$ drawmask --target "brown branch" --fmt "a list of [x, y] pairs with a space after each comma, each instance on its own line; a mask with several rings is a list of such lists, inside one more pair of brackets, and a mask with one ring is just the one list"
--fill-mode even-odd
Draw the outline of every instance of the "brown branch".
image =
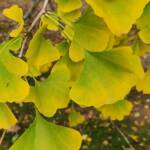
[[0, 138], [0, 145], [1, 145], [3, 141], [7, 131], [8, 130], [4, 130], [1, 137]]
[[[27, 32], [30, 33], [34, 27], [35, 26], [42, 15], [44, 13], [45, 13], [48, 2], [48, 0], [44, 0], [43, 6], [41, 10], [33, 21], [29, 28]], [[21, 49], [18, 56], [21, 58], [23, 56], [24, 52], [25, 45], [27, 41], [28, 36], [27, 38], [27, 35], [24, 39], [24, 41], [23, 41]]]

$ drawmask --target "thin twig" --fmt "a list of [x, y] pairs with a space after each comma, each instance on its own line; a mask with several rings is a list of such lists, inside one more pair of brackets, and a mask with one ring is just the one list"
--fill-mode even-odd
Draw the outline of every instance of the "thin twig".
[[[48, 0], [44, 0], [43, 6], [41, 10], [33, 21], [29, 28], [27, 32], [30, 33], [34, 27], [35, 26], [42, 15], [44, 12], [45, 14], [47, 3], [48, 5]], [[27, 35], [24, 39], [21, 49], [18, 56], [21, 58], [23, 56], [24, 52], [25, 45], [27, 41], [27, 37], [28, 39]]]
[[135, 149], [126, 136], [115, 123], [111, 120], [110, 121], [113, 126], [120, 134], [128, 145], [130, 146], [131, 150], [135, 150]]
[[1, 145], [3, 141], [6, 134], [7, 130], [4, 130], [0, 139], [0, 145]]
[[41, 1], [39, 0], [32, 0], [32, 7], [28, 10], [24, 16], [24, 18], [25, 20], [30, 17], [33, 11], [39, 3]]

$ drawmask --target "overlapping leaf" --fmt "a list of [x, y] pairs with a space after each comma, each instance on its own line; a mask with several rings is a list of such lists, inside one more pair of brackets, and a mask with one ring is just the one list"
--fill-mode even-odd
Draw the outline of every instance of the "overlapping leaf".
[[149, 70], [145, 73], [145, 77], [141, 80], [138, 82], [136, 86], [139, 91], [142, 91], [146, 94], [150, 94], [150, 70]]
[[120, 101], [119, 101], [115, 103], [102, 106], [99, 110], [102, 112], [102, 116], [105, 118], [110, 118], [112, 120], [120, 120], [120, 121], [124, 119], [125, 116], [129, 115], [133, 107], [131, 102], [130, 102], [126, 100], [122, 100]]
[[75, 126], [84, 122], [85, 120], [84, 116], [82, 115], [81, 114], [81, 113], [76, 111], [76, 110], [72, 108], [71, 111], [71, 113], [69, 115], [69, 125], [71, 126]]
[[26, 101], [32, 102], [36, 105], [40, 112], [46, 116], [53, 116], [57, 109], [66, 107], [69, 101], [69, 84], [68, 82], [70, 78], [70, 73], [68, 69], [65, 64], [61, 63], [57, 63], [52, 70], [51, 74], [48, 78], [47, 80], [40, 82], [36, 81], [35, 83], [35, 87], [31, 87], [29, 97], [26, 98]]
[[9, 150], [21, 150], [19, 149], [26, 150], [43, 150], [41, 149], [48, 150], [79, 150], [81, 144], [82, 138], [79, 132], [75, 131], [75, 130], [50, 123], [44, 120], [41, 116], [37, 115], [35, 120], [32, 124], [25, 132], [16, 142]]
[[84, 56], [84, 49], [88, 50], [89, 51], [96, 52], [103, 51], [107, 46], [109, 41], [112, 36], [111, 32], [110, 32], [105, 24], [102, 19], [101, 19], [95, 15], [94, 14], [91, 10], [92, 9], [88, 9], [84, 14], [73, 26], [74, 34], [70, 48], [70, 50], [69, 54], [72, 60], [77, 61], [82, 60]]
[[65, 13], [66, 11], [66, 13], [69, 12], [70, 12], [77, 9], [81, 8], [82, 6], [81, 0], [56, 0], [56, 1], [58, 5], [58, 10]]
[[30, 43], [29, 47], [26, 54], [27, 61], [29, 65], [29, 74], [35, 76], [37, 76], [41, 74], [40, 70], [43, 65], [50, 63], [58, 59], [59, 59], [60, 55], [57, 49], [53, 46], [51, 42], [43, 37], [43, 33], [46, 29], [47, 26], [44, 25], [39, 28], [39, 29], [35, 34], [33, 38]]
[[0, 103], [0, 129], [8, 129], [14, 125], [15, 125], [17, 121], [15, 117], [9, 108], [6, 104]]
[[20, 34], [23, 29], [24, 23], [23, 17], [23, 13], [22, 9], [18, 6], [16, 5], [11, 6], [10, 8], [4, 9], [3, 14], [7, 17], [15, 21], [19, 24], [19, 27], [11, 32], [10, 35], [12, 37], [16, 37]]
[[150, 15], [150, 4], [149, 2], [147, 6], [146, 6], [142, 15], [137, 21], [136, 24], [138, 28], [139, 29], [140, 29], [139, 35], [142, 40], [144, 43], [148, 43], [149, 45], [150, 41], [150, 27], [149, 23]]
[[104, 18], [105, 21], [112, 32], [117, 35], [121, 35], [123, 33], [128, 33], [132, 26], [141, 15], [143, 10], [145, 6], [149, 1], [150, 0], [86, 0], [86, 1], [94, 10], [97, 15]]
[[136, 56], [132, 54], [132, 50], [128, 47], [118, 47], [120, 48], [115, 48], [110, 50], [97, 53], [93, 53], [86, 51], [86, 53], [84, 65], [83, 69], [79, 78], [75, 85], [72, 88], [70, 94], [70, 98], [76, 102], [77, 103], [84, 106], [92, 106], [99, 107], [105, 104], [110, 104], [114, 103], [118, 100], [123, 99], [124, 97], [137, 82], [138, 78], [143, 78], [144, 74], [139, 57]]
[[5, 42], [0, 45], [0, 102], [4, 102], [9, 101], [9, 102], [14, 101], [19, 102], [17, 101], [21, 101], [28, 95], [29, 87], [29, 86], [21, 77], [27, 74], [28, 68], [27, 64], [22, 60], [12, 55], [10, 51], [16, 51], [20, 48], [22, 40], [22, 38], [20, 37], [18, 37]]

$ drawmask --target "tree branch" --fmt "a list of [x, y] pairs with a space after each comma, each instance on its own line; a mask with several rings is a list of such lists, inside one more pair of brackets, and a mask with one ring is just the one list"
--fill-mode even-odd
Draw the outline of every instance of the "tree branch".
[[131, 150], [135, 150], [135, 149], [126, 136], [115, 123], [111, 120], [110, 121], [113, 126], [119, 133], [123, 138], [128, 145], [130, 146]]
[[[35, 26], [42, 15], [44, 12], [45, 14], [47, 3], [48, 5], [48, 0], [44, 0], [43, 6], [41, 10], [33, 21], [29, 28], [27, 32], [30, 33], [34, 27]], [[27, 35], [24, 40], [20, 51], [18, 56], [21, 58], [23, 56], [24, 52], [25, 45], [27, 41], [27, 37], [28, 39]]]

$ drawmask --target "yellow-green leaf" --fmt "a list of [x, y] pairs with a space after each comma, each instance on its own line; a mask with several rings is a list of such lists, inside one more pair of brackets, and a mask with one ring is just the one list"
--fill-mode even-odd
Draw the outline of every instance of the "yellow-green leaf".
[[81, 115], [81, 113], [76, 111], [75, 109], [71, 109], [71, 113], [69, 115], [69, 125], [71, 126], [75, 126], [82, 123], [82, 121], [83, 123], [85, 119], [83, 115]]
[[9, 108], [6, 104], [0, 103], [0, 129], [8, 129], [17, 123], [17, 121], [15, 117]]
[[119, 101], [115, 103], [102, 106], [99, 110], [101, 111], [103, 117], [106, 118], [110, 118], [112, 120], [120, 120], [120, 121], [124, 119], [125, 116], [129, 115], [133, 107], [132, 103], [126, 100], [123, 100]]
[[84, 106], [91, 106], [100, 107], [105, 104], [110, 104], [114, 103], [119, 100], [124, 98], [124, 97], [137, 82], [140, 78], [143, 78], [144, 74], [144, 73], [140, 60], [140, 58], [132, 54], [132, 52], [131, 48], [127, 47], [119, 47], [110, 50], [101, 52], [93, 53], [86, 51], [86, 54], [83, 69], [79, 78], [75, 85], [72, 88], [70, 94], [70, 98], [76, 102], [77, 103]]
[[64, 63], [58, 62], [54, 67], [51, 72], [51, 75], [44, 81], [38, 82], [37, 80], [35, 83], [35, 87], [31, 87], [30, 93], [28, 97], [26, 98], [26, 102], [33, 102], [36, 106], [40, 112], [46, 116], [53, 116], [57, 110], [57, 109], [66, 107], [68, 105], [69, 99], [69, 85], [70, 73], [68, 69]]
[[41, 74], [41, 67], [44, 65], [52, 62], [55, 61], [60, 58], [60, 55], [58, 49], [53, 46], [51, 42], [43, 37], [43, 33], [46, 29], [46, 26], [41, 26], [37, 32], [35, 34], [33, 38], [30, 43], [29, 47], [25, 56], [26, 56], [28, 64], [29, 64], [29, 74], [35, 76], [37, 76]]
[[73, 24], [74, 35], [73, 38], [70, 48], [70, 50], [69, 54], [72, 60], [77, 61], [82, 60], [84, 57], [84, 49], [90, 51], [95, 52], [104, 51], [107, 46], [112, 35], [111, 33], [101, 18], [97, 17], [91, 10], [92, 9], [88, 9], [84, 14], [78, 21]]
[[77, 9], [81, 8], [82, 4], [81, 0], [56, 0], [56, 1], [58, 5], [58, 10], [62, 12], [70, 12], [76, 9]]
[[139, 19], [137, 20], [136, 24], [138, 29], [140, 29], [139, 36], [143, 42], [149, 44], [150, 42], [150, 27], [149, 23], [150, 15], [150, 3], [148, 3], [145, 8], [143, 13]]
[[146, 94], [150, 94], [150, 69], [145, 73], [145, 77], [137, 83], [136, 88], [137, 86], [138, 91], [142, 91]]
[[149, 1], [150, 0], [86, 0], [86, 1], [94, 10], [96, 14], [100, 17], [104, 18], [105, 21], [108, 26], [113, 33], [117, 35], [121, 35], [123, 33], [128, 33], [132, 26], [141, 15], [143, 11], [144, 8]]
[[5, 42], [1, 44], [0, 49], [0, 102], [4, 102], [9, 101], [9, 102], [14, 101], [16, 102], [21, 101], [27, 96], [29, 91], [29, 87], [28, 83], [24, 81], [21, 77], [27, 74], [28, 70], [28, 68], [27, 63], [22, 60], [21, 59], [16, 57], [11, 54], [10, 50], [12, 51], [16, 51], [20, 48], [22, 39], [21, 37], [18, 37]]
[[79, 150], [79, 149], [81, 145], [82, 138], [79, 132], [73, 129], [61, 126], [48, 122], [45, 120], [38, 114], [36, 117], [36, 118], [32, 124], [15, 143], [9, 150], [18, 150], [22, 149], [27, 150]]
[[19, 6], [15, 5], [14, 5], [9, 8], [4, 9], [3, 14], [7, 17], [15, 21], [19, 24], [19, 27], [11, 32], [10, 35], [12, 37], [16, 37], [22, 32], [24, 24], [23, 16], [23, 12], [21, 8]]

